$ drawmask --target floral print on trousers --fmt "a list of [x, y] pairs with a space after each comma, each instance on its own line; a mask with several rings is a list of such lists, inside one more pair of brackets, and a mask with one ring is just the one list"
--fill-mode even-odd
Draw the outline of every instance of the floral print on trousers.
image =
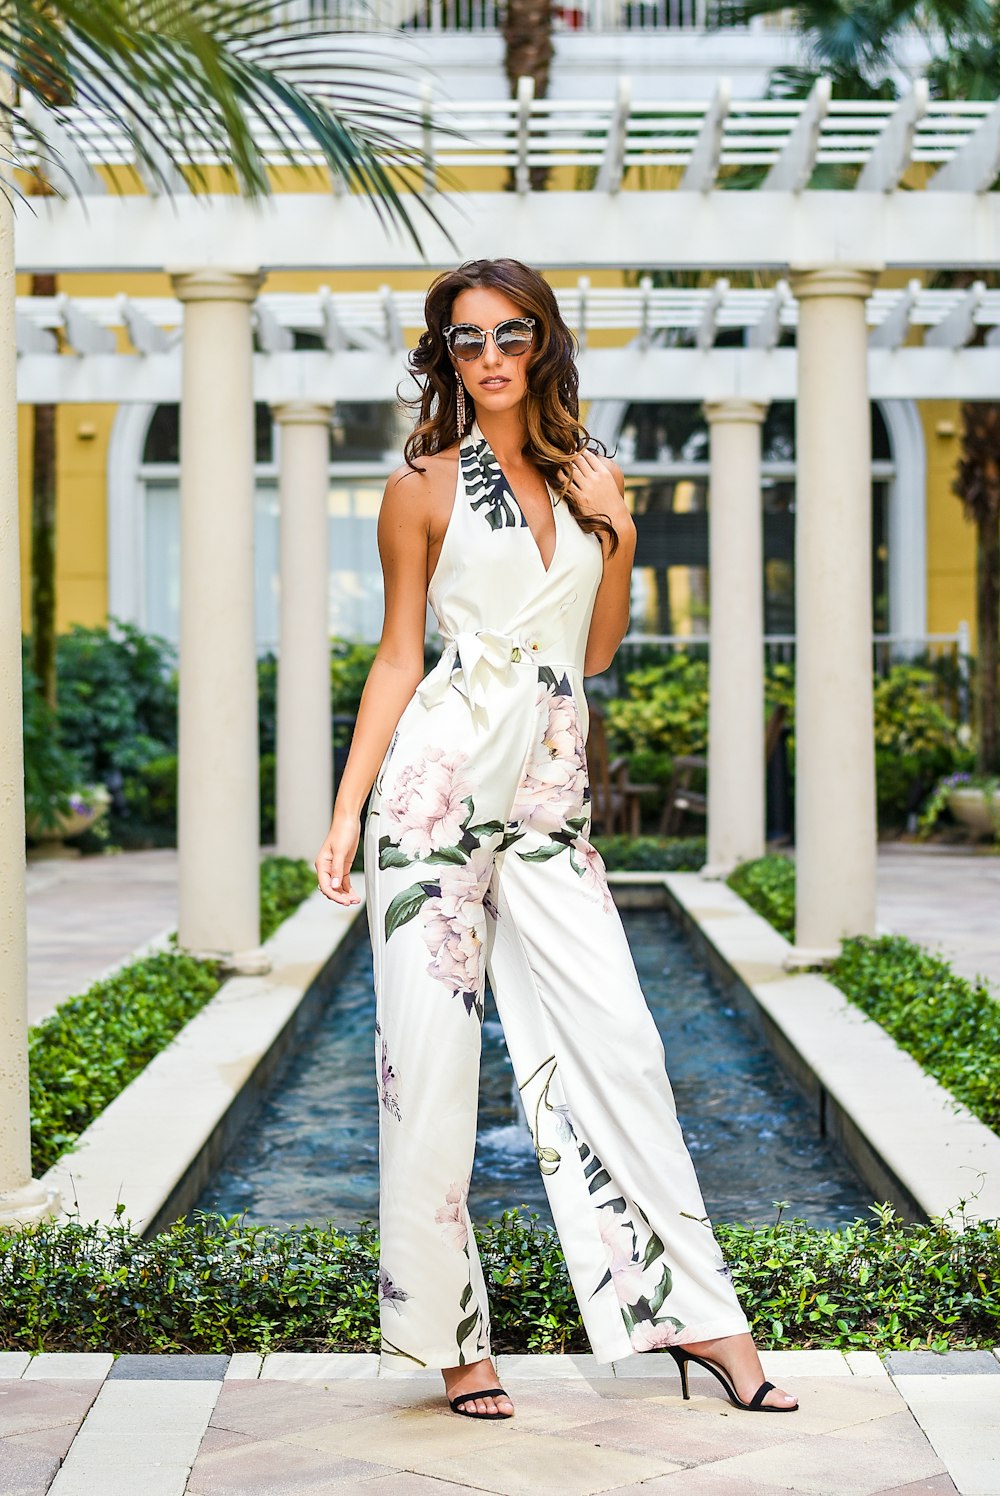
[[376, 977], [375, 1059], [380, 1111], [380, 1299], [383, 1369], [457, 1366], [491, 1354], [488, 1294], [467, 1205], [475, 1147], [483, 1002], [488, 975], [538, 1162], [589, 1340], [599, 1361], [750, 1329], [708, 1217], [677, 1117], [661, 1039], [646, 1004], [603, 863], [592, 843], [582, 660], [602, 567], [600, 543], [553, 497], [556, 546], [548, 568], [493, 455], [476, 425], [462, 446], [454, 507], [428, 594], [446, 647], [405, 708], [372, 787], [364, 838], [365, 890]]

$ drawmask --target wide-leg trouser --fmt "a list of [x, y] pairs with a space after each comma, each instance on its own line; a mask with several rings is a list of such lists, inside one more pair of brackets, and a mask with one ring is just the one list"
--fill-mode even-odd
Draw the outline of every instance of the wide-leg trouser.
[[[482, 989], [488, 973], [555, 1222], [592, 1349], [602, 1363], [669, 1344], [746, 1332], [749, 1327], [707, 1215], [695, 1170], [678, 1122], [661, 1039], [645, 1001], [620, 917], [611, 897], [602, 861], [581, 833], [570, 855], [556, 853], [549, 830], [531, 831], [530, 817], [516, 846], [481, 859], [474, 871], [479, 896], [461, 900], [464, 951], [435, 959], [468, 960], [480, 991], [442, 996], [440, 972], [429, 974], [426, 929], [403, 908], [390, 940], [384, 941], [386, 879], [370, 885], [369, 915], [376, 952], [376, 1056], [380, 1079], [380, 1298], [383, 1369], [456, 1366], [491, 1354], [489, 1300], [467, 1206], [477, 1124]], [[409, 864], [406, 885], [447, 896], [440, 861]], [[378, 821], [370, 816], [365, 859], [377, 859]]]

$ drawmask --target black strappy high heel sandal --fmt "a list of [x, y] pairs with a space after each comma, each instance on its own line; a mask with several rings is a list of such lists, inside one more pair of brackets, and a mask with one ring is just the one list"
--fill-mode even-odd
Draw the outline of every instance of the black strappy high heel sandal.
[[508, 1394], [500, 1386], [495, 1388], [469, 1392], [449, 1399], [450, 1406], [453, 1411], [464, 1416], [485, 1419], [508, 1419], [514, 1414], [497, 1411], [482, 1413], [475, 1410], [469, 1411], [462, 1405], [467, 1402], [485, 1398], [501, 1396], [508, 1399]]
[[768, 1380], [762, 1381], [749, 1402], [742, 1401], [738, 1396], [726, 1372], [714, 1363], [681, 1347], [669, 1346], [666, 1348], [679, 1366], [684, 1399], [689, 1399], [688, 1378], [688, 1362], [692, 1361], [708, 1369], [723, 1385], [731, 1402], [743, 1410], [767, 1412], [789, 1412], [798, 1410], [798, 1401], [786, 1407], [764, 1404], [763, 1400], [769, 1390], [774, 1389], [775, 1384]]

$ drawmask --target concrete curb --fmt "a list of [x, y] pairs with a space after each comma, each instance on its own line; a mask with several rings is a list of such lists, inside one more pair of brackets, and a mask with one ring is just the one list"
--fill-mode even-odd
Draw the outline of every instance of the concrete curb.
[[124, 1219], [141, 1235], [151, 1236], [190, 1209], [235, 1138], [277, 1066], [326, 1001], [330, 987], [352, 943], [367, 927], [364, 901], [352, 907], [335, 905], [316, 889], [265, 944], [273, 966], [265, 975], [232, 977], [82, 1134], [76, 1149], [60, 1158], [44, 1176], [44, 1184], [60, 1190], [64, 1213], [86, 1222], [113, 1223], [118, 1200], [126, 1207]]
[[649, 884], [660, 881], [665, 904], [686, 929], [728, 992], [755, 1024], [814, 1107], [820, 1131], [835, 1141], [878, 1199], [890, 1199], [904, 1219], [923, 1220], [956, 1212], [945, 1224], [958, 1233], [963, 1229], [961, 1199], [967, 1221], [1000, 1219], [1000, 1138], [933, 1078], [880, 1027], [819, 973], [786, 971], [782, 963], [791, 945], [722, 881], [702, 879], [698, 874], [610, 873], [609, 879], [625, 902], [657, 902]]

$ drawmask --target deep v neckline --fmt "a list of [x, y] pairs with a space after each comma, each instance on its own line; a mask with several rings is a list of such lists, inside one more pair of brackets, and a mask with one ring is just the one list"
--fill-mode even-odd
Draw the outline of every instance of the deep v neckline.
[[[554, 541], [552, 554], [548, 566], [544, 562], [538, 542], [531, 529], [528, 519], [508, 477], [500, 465], [495, 453], [479, 427], [478, 422], [474, 421], [469, 434], [475, 444], [482, 443], [492, 462], [506, 491], [518, 511], [523, 527], [528, 531], [528, 538], [543, 574], [549, 577], [555, 564], [559, 548], [560, 530], [558, 515], [558, 504], [547, 481], [543, 479], [549, 497], [554, 529]], [[487, 472], [481, 463], [484, 481], [487, 479]]]

